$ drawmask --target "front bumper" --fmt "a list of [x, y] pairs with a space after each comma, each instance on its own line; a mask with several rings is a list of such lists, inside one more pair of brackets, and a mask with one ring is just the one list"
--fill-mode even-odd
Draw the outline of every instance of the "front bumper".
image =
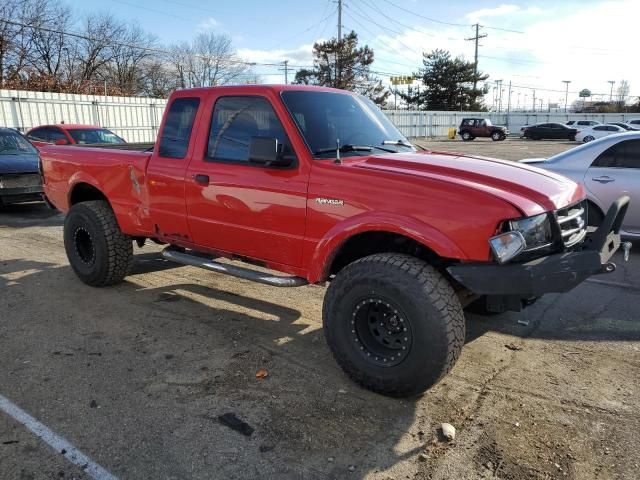
[[597, 230], [588, 234], [581, 250], [555, 254], [524, 263], [500, 265], [491, 263], [473, 263], [453, 265], [447, 268], [450, 275], [460, 284], [475, 295], [511, 296], [525, 298], [537, 297], [546, 293], [559, 293], [569, 291], [592, 275], [613, 272], [616, 265], [608, 261], [620, 246], [620, 228], [628, 207], [629, 197], [624, 196], [618, 199], [610, 208], [602, 223]]
[[14, 174], [0, 175], [0, 198], [4, 204], [26, 202], [28, 201], [41, 200], [44, 193], [44, 189], [42, 183], [42, 177], [38, 174], [33, 173], [31, 174]]

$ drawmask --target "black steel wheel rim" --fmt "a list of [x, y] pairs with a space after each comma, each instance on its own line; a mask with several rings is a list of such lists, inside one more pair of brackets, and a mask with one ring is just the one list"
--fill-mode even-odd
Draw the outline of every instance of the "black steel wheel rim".
[[412, 329], [408, 318], [399, 307], [389, 300], [378, 296], [371, 296], [359, 300], [353, 307], [351, 322], [351, 339], [358, 352], [369, 362], [381, 366], [390, 367], [400, 364], [407, 356], [413, 342]]
[[82, 262], [87, 265], [93, 264], [95, 260], [95, 249], [92, 237], [88, 231], [82, 227], [78, 227], [74, 233], [74, 244], [77, 255]]

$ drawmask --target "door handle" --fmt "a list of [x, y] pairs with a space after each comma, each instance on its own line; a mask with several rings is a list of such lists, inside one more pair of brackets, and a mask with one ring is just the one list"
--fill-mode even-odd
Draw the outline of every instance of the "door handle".
[[608, 183], [613, 182], [616, 180], [608, 176], [602, 176], [600, 177], [596, 177], [592, 178], [592, 180], [597, 182], [605, 184]]
[[208, 175], [200, 174], [195, 174], [194, 173], [193, 178], [196, 183], [200, 185], [207, 185], [208, 187], [210, 179]]

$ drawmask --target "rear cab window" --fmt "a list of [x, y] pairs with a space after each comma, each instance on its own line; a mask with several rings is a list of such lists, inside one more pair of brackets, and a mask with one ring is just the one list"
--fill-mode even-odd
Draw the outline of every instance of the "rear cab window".
[[161, 136], [158, 155], [165, 158], [183, 159], [186, 155], [188, 150], [191, 136], [196, 115], [200, 102], [199, 98], [192, 97], [176, 98], [171, 104], [167, 113], [165, 122]]

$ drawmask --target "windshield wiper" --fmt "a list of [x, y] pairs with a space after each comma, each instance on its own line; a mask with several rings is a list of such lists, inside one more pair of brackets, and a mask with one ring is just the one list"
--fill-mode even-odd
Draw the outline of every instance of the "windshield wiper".
[[411, 144], [402, 140], [385, 140], [381, 143], [384, 145], [394, 145], [408, 147], [410, 148], [414, 146]]
[[314, 155], [338, 151], [343, 152], [368, 151], [372, 151], [373, 147], [372, 146], [364, 145], [345, 144], [338, 147], [325, 148], [319, 149], [314, 152]]

